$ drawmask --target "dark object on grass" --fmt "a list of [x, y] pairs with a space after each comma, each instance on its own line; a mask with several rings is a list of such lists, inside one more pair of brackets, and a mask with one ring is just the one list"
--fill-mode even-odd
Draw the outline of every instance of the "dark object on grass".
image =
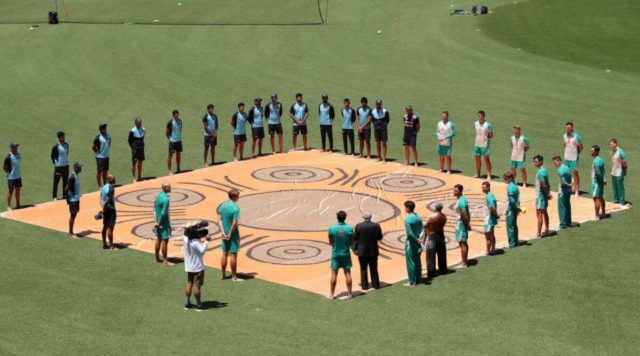
[[51, 24], [58, 24], [59, 22], [58, 17], [58, 13], [55, 11], [50, 11], [48, 14], [48, 23]]
[[480, 15], [487, 14], [488, 12], [488, 7], [483, 5], [476, 5], [475, 7], [474, 5], [471, 11], [474, 15]]

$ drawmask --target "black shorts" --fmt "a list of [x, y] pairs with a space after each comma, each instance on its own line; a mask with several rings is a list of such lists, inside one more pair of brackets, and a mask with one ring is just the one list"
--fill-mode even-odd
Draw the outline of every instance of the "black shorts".
[[370, 141], [371, 135], [371, 129], [369, 128], [362, 130], [362, 132], [358, 131], [358, 139], [361, 140]]
[[132, 161], [144, 161], [145, 159], [145, 154], [144, 147], [138, 148], [133, 148], [132, 146], [131, 151]]
[[239, 144], [241, 142], [246, 142], [247, 140], [246, 134], [243, 134], [239, 135], [234, 135], [234, 144]]
[[211, 147], [209, 146], [214, 146], [214, 148], [217, 144], [217, 136], [214, 138], [210, 137], [212, 136], [206, 135], [208, 136], [204, 136], [204, 145], [205, 149]]
[[374, 137], [376, 142], [380, 141], [385, 142], [387, 142], [388, 138], [388, 131], [385, 127], [385, 129], [375, 129], [374, 132]]
[[76, 202], [68, 202], [69, 210], [70, 214], [73, 215], [74, 215], [78, 213], [80, 209], [80, 202], [78, 201], [74, 201]]
[[278, 135], [282, 135], [283, 133], [282, 124], [269, 124], [268, 127], [268, 131], [270, 135], [274, 135], [276, 132]]
[[171, 154], [178, 152], [182, 152], [183, 151], [182, 142], [180, 141], [176, 142], [169, 142], [169, 144], [168, 149]]
[[9, 191], [13, 191], [16, 188], [21, 188], [22, 186], [22, 182], [21, 178], [16, 178], [18, 179], [8, 179], [8, 187]]
[[109, 157], [105, 158], [96, 158], [96, 164], [98, 173], [99, 172], [104, 171], [108, 171], [109, 169]]
[[252, 126], [252, 136], [253, 140], [260, 139], [265, 137], [264, 129], [263, 127], [259, 127], [253, 128]]
[[308, 131], [307, 130], [307, 126], [305, 125], [300, 126], [296, 125], [297, 126], [293, 126], [293, 130], [292, 132], [294, 136], [297, 136], [298, 134], [307, 135]]
[[407, 146], [416, 147], [417, 143], [417, 134], [409, 134], [411, 135], [405, 134], [403, 138], [403, 145]]
[[115, 226], [116, 222], [116, 210], [114, 209], [104, 209], [103, 212], [103, 225], [111, 227]]
[[204, 284], [205, 270], [203, 270], [199, 272], [187, 272], [187, 282], [195, 284], [201, 286]]

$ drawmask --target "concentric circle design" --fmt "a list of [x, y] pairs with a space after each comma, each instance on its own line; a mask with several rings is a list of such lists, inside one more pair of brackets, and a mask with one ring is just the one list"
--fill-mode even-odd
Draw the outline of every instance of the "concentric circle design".
[[307, 265], [323, 263], [329, 261], [331, 257], [331, 246], [326, 243], [310, 240], [281, 240], [262, 243], [254, 246], [248, 250], [247, 256], [252, 259], [263, 263], [283, 265]]
[[327, 170], [313, 167], [293, 166], [289, 167], [284, 166], [280, 167], [272, 167], [260, 169], [252, 172], [252, 176], [256, 179], [264, 181], [282, 183], [306, 183], [326, 180], [332, 177], [333, 173]]
[[[383, 238], [380, 242], [383, 246], [391, 249], [397, 251], [405, 251], [406, 233], [404, 230], [397, 230], [395, 231], [391, 231], [385, 234]], [[449, 232], [445, 232], [445, 243], [447, 250], [457, 249], [459, 246], [455, 238], [454, 234]]]
[[[116, 201], [125, 205], [139, 207], [153, 207], [156, 197], [160, 191], [159, 189], [144, 189], [125, 193], [117, 196]], [[170, 194], [170, 203], [171, 207], [186, 206], [194, 205], [204, 200], [204, 196], [196, 191], [178, 188], [179, 189], [173, 189]]]
[[[156, 236], [153, 230], [155, 225], [154, 221], [138, 225], [132, 228], [131, 232], [133, 235], [142, 239], [146, 239], [155, 240]], [[186, 223], [195, 220], [200, 221], [205, 219], [177, 219], [170, 221], [173, 229], [172, 234], [173, 237], [182, 236], [183, 234], [183, 227]], [[209, 232], [208, 236], [212, 236], [220, 232], [220, 228], [217, 223], [209, 220], [208, 219], [209, 225], [207, 228]]]
[[369, 188], [378, 189], [391, 192], [416, 192], [430, 190], [438, 188], [444, 185], [446, 183], [439, 179], [427, 176], [413, 175], [389, 174], [391, 175], [380, 176], [367, 179], [365, 183]]
[[[482, 219], [489, 214], [488, 210], [485, 204], [485, 199], [468, 198], [470, 217], [472, 219]], [[441, 201], [444, 207], [442, 212], [446, 215], [452, 217], [458, 217], [459, 215], [456, 209], [457, 200], [453, 199]], [[498, 214], [502, 215], [506, 210], [507, 206], [505, 203], [498, 201], [497, 206]], [[426, 207], [430, 210], [435, 212], [435, 203], [437, 202], [432, 202]]]
[[393, 218], [401, 212], [394, 205], [387, 201], [367, 194], [317, 189], [274, 191], [241, 196], [238, 203], [241, 209], [240, 225], [263, 230], [307, 232], [326, 231], [328, 227], [336, 223], [336, 213], [341, 210], [347, 212], [347, 223], [354, 225], [361, 221], [362, 212], [369, 211], [373, 214], [373, 220], [379, 223]]

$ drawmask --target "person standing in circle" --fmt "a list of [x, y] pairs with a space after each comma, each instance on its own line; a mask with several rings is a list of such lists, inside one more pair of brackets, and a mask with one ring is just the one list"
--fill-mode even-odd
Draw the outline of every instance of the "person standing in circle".
[[69, 172], [69, 162], [68, 158], [69, 150], [69, 145], [65, 139], [65, 133], [60, 130], [57, 134], [58, 141], [53, 146], [51, 152], [51, 159], [54, 166], [53, 190], [52, 197], [54, 201], [57, 200], [58, 185], [62, 179], [62, 187], [63, 199], [67, 199], [67, 194], [65, 188], [68, 184]]
[[237, 256], [240, 246], [240, 238], [239, 225], [240, 209], [237, 203], [240, 195], [238, 190], [233, 189], [228, 192], [229, 200], [221, 204], [217, 211], [220, 224], [222, 227], [222, 238], [220, 247], [222, 252], [221, 263], [221, 279], [227, 279], [226, 273], [227, 265], [227, 261], [230, 255], [231, 277], [232, 281], [240, 282], [245, 281], [237, 277]]
[[350, 252], [350, 248], [353, 242], [354, 234], [353, 228], [345, 223], [347, 215], [345, 211], [339, 211], [337, 214], [338, 223], [331, 226], [328, 231], [328, 236], [329, 242], [332, 246], [331, 265], [330, 295], [327, 297], [330, 299], [335, 299], [335, 288], [337, 281], [337, 277], [339, 269], [343, 269], [345, 276], [347, 291], [348, 291], [347, 298], [352, 299], [352, 280], [350, 271], [352, 264]]

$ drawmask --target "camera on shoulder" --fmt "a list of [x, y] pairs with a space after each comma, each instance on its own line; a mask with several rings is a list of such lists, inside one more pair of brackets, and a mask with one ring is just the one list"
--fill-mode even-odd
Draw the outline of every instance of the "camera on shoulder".
[[189, 239], [200, 239], [208, 236], [209, 232], [206, 228], [209, 224], [207, 220], [203, 220], [198, 222], [196, 221], [187, 223], [184, 228], [184, 235]]

